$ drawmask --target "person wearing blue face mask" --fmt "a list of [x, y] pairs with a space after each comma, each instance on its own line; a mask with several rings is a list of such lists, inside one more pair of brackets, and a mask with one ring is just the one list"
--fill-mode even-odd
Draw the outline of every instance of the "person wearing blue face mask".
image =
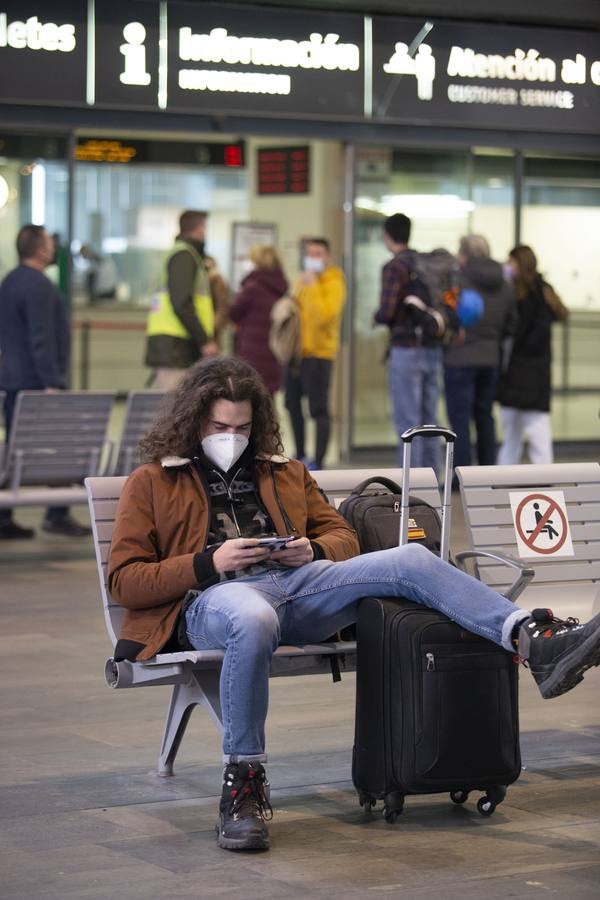
[[[322, 469], [330, 434], [329, 393], [333, 363], [338, 351], [341, 320], [346, 291], [343, 270], [331, 264], [330, 244], [325, 238], [312, 238], [305, 243], [303, 270], [294, 288], [294, 295], [299, 305], [301, 330], [301, 358], [290, 363], [286, 372], [285, 385], [285, 404], [290, 416], [296, 447], [296, 457], [307, 463], [309, 468]], [[316, 440], [314, 460], [309, 461], [305, 452], [305, 421], [302, 406], [303, 397], [307, 397], [310, 415], [316, 422]]]

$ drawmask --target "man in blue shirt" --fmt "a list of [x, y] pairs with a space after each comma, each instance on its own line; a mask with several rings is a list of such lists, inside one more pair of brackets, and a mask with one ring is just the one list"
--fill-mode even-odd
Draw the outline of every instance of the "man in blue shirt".
[[[11, 427], [18, 392], [24, 390], [56, 391], [67, 387], [70, 335], [64, 303], [57, 289], [44, 274], [44, 270], [54, 259], [54, 245], [51, 237], [43, 226], [27, 224], [20, 229], [16, 243], [20, 264], [7, 275], [0, 286], [0, 389], [6, 393], [4, 408], [7, 442]], [[47, 510], [42, 526], [44, 530], [76, 537], [88, 534], [89, 530], [74, 520], [66, 507], [55, 507]], [[11, 509], [0, 510], [0, 539], [31, 538], [34, 534], [33, 529], [21, 527], [13, 519]]]

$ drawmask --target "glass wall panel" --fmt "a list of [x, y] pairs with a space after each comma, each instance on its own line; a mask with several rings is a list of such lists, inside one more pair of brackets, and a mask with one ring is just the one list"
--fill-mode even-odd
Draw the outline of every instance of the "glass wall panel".
[[[422, 252], [442, 247], [456, 253], [460, 237], [469, 232], [483, 232], [490, 241], [493, 255], [503, 259], [514, 242], [514, 163], [512, 155], [485, 148], [469, 151], [388, 150], [381, 148], [359, 148], [357, 152], [357, 171], [355, 205], [355, 278], [353, 326], [354, 400], [353, 447], [396, 444], [396, 437], [392, 426], [385, 359], [388, 336], [388, 328], [372, 326], [372, 315], [378, 303], [381, 267], [390, 257], [382, 241], [382, 227], [385, 217], [402, 211], [412, 219], [411, 245]], [[444, 409], [440, 408], [438, 419], [444, 421]]]
[[233, 221], [247, 218], [246, 174], [242, 171], [163, 165], [158, 166], [78, 163], [75, 170], [75, 193], [74, 250], [79, 250], [74, 259], [75, 268], [74, 301], [79, 306], [101, 301], [104, 306], [112, 300], [115, 307], [146, 308], [161, 282], [164, 254], [171, 246], [178, 230], [178, 216], [185, 207], [209, 211], [207, 249], [225, 273], [229, 272], [231, 228]]
[[[20, 226], [30, 223], [44, 225], [50, 233], [59, 235], [60, 241], [66, 243], [68, 226], [68, 166], [65, 160], [51, 160], [35, 157], [12, 158], [0, 156], [0, 279], [18, 263], [15, 242]], [[57, 266], [52, 266], [47, 271], [48, 276], [58, 282], [59, 276]]]
[[572, 312], [566, 326], [555, 326], [553, 333], [553, 384], [555, 391], [552, 408], [553, 433], [556, 440], [598, 439], [598, 396], [600, 392], [600, 370], [598, 366], [598, 348], [600, 341], [600, 256], [597, 249], [597, 237], [600, 232], [600, 160], [576, 157], [563, 158], [527, 155], [524, 161], [523, 207], [521, 233], [523, 242], [530, 245], [536, 254], [540, 270], [557, 291]]
[[503, 261], [514, 244], [515, 227], [514, 192], [515, 162], [513, 153], [483, 148], [473, 149], [471, 175], [471, 191], [470, 198], [473, 204], [468, 228], [472, 233], [483, 234], [489, 241], [493, 258]]
[[597, 250], [597, 237], [600, 232], [600, 160], [573, 158], [540, 158], [526, 157], [523, 192], [522, 233], [523, 241], [531, 245], [537, 254], [541, 269], [571, 309], [600, 312], [600, 255]]

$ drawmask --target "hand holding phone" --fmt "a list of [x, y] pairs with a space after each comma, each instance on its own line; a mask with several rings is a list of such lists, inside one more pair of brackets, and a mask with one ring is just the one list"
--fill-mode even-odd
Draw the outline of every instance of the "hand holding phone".
[[258, 538], [258, 546], [263, 547], [271, 551], [284, 550], [288, 543], [296, 539], [296, 536], [292, 535], [286, 536], [271, 536]]

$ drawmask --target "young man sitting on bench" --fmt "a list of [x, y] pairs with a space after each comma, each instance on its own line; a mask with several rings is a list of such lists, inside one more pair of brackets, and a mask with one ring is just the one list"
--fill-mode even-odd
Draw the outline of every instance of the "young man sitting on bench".
[[224, 727], [224, 779], [216, 829], [218, 845], [229, 850], [268, 849], [269, 839], [265, 820], [273, 815], [265, 791], [265, 722], [268, 705], [268, 681], [272, 655], [280, 642], [292, 645], [319, 642], [355, 621], [358, 601], [365, 596], [402, 597], [438, 610], [465, 628], [496, 643], [527, 661], [543, 697], [554, 697], [575, 687], [586, 669], [600, 662], [600, 614], [583, 626], [573, 619], [556, 620], [548, 610], [537, 620], [486, 585], [446, 563], [417, 544], [360, 556], [355, 533], [326, 500], [301, 462], [284, 457], [270, 396], [254, 369], [234, 358], [219, 358], [198, 363], [190, 369], [172, 396], [172, 403], [141, 444], [146, 463], [130, 475], [119, 502], [109, 562], [108, 583], [111, 596], [126, 609], [115, 657], [145, 660], [162, 651], [184, 648], [225, 650], [219, 687]]

